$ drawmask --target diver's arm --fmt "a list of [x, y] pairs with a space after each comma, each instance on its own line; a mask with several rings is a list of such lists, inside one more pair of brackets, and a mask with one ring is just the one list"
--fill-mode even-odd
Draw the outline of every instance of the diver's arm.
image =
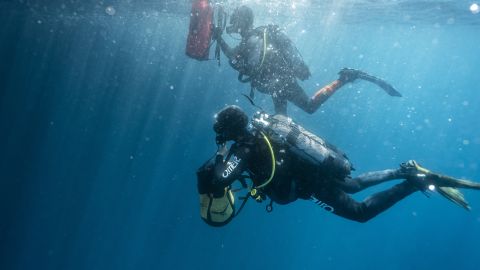
[[[234, 144], [230, 149], [228, 154], [225, 154], [217, 152], [217, 155], [215, 159], [215, 176], [213, 181], [213, 185], [222, 187], [226, 187], [232, 184], [236, 180], [238, 180], [242, 173], [246, 170], [247, 164], [247, 152], [249, 151], [244, 151], [243, 147], [239, 147], [238, 145]], [[225, 160], [225, 156], [227, 157]]]
[[213, 185], [214, 174], [215, 170], [215, 157], [212, 157], [200, 167], [197, 171], [197, 189], [199, 194], [210, 194], [219, 195], [215, 197], [223, 195], [224, 191], [224, 187], [218, 187]]
[[235, 48], [231, 48], [225, 41], [222, 36], [218, 36], [217, 41], [220, 45], [220, 47], [223, 52], [227, 57], [228, 59], [232, 59], [235, 57], [236, 53], [237, 50]]

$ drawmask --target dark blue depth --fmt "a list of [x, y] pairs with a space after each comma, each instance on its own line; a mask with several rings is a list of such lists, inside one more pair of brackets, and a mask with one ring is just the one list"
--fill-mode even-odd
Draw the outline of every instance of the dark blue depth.
[[[480, 264], [480, 192], [464, 192], [474, 210], [467, 212], [435, 194], [429, 199], [418, 192], [366, 224], [359, 224], [333, 216], [310, 201], [301, 201], [285, 206], [274, 205], [273, 213], [266, 213], [264, 204], [249, 202], [240, 216], [225, 228], [210, 228], [200, 220], [195, 171], [216, 150], [212, 128], [213, 114], [226, 104], [238, 104], [251, 113], [255, 111], [240, 94], [250, 92], [249, 86], [237, 82], [235, 73], [223, 59], [219, 68], [214, 61], [198, 62], [184, 56], [190, 3], [181, 1], [85, 1], [0, 1], [0, 269], [247, 269], [477, 269]], [[405, 160], [414, 159], [433, 170], [459, 177], [480, 181], [479, 84], [480, 52], [479, 15], [468, 11], [469, 1], [425, 2], [416, 6], [405, 0], [388, 9], [385, 3], [370, 4], [369, 9], [354, 1], [341, 5], [313, 1], [310, 9], [298, 1], [297, 7], [282, 7], [279, 16], [268, 12], [268, 5], [256, 6], [256, 25], [271, 22], [285, 26], [312, 71], [312, 78], [301, 84], [309, 94], [337, 77], [336, 72], [343, 67], [359, 68], [386, 79], [404, 95], [393, 99], [370, 83], [358, 82], [339, 91], [315, 114], [309, 115], [289, 104], [289, 113], [300, 123], [345, 151], [356, 168], [355, 174], [378, 169], [393, 168]], [[272, 111], [270, 97], [257, 93], [256, 102]], [[359, 199], [387, 186], [382, 186], [360, 194]]]

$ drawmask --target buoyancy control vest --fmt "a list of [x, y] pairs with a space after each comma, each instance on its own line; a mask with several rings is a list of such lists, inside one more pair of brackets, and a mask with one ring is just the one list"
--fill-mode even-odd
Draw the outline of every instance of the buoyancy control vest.
[[214, 163], [212, 158], [197, 171], [197, 186], [200, 202], [200, 214], [203, 220], [209, 225], [217, 227], [226, 225], [232, 220], [235, 215], [235, 199], [230, 187], [220, 188], [213, 186], [211, 180], [214, 176]]
[[275, 25], [268, 25], [259, 27], [253, 30], [251, 34], [241, 42], [238, 53], [235, 58], [229, 60], [230, 65], [239, 72], [239, 81], [244, 82], [249, 82], [253, 80], [263, 80], [269, 78], [261, 78], [271, 76], [276, 77], [285, 75], [295, 77], [301, 80], [307, 79], [310, 75], [309, 69], [298, 50], [293, 43], [281, 30], [279, 26]]
[[287, 149], [298, 158], [316, 167], [321, 172], [338, 179], [343, 179], [351, 173], [352, 166], [346, 155], [334, 146], [330, 144], [323, 139], [312, 133], [296, 123], [292, 119], [280, 114], [271, 116], [265, 113], [257, 113], [252, 119], [252, 124], [254, 128], [263, 132], [273, 143], [286, 146]]
[[227, 224], [235, 215], [235, 208], [234, 206], [235, 200], [231, 190], [229, 188], [225, 188], [222, 196], [216, 197], [211, 193], [207, 193], [199, 194], [200, 198], [200, 213], [203, 220], [208, 224], [212, 226], [223, 226]]

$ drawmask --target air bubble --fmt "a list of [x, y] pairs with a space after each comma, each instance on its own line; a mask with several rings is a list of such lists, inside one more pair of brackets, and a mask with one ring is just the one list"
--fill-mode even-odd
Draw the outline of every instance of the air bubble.
[[111, 16], [115, 15], [116, 11], [114, 7], [112, 6], [108, 6], [105, 8], [105, 12], [109, 15]]
[[473, 3], [470, 7], [470, 12], [471, 10], [472, 14], [478, 14], [480, 11], [480, 7], [477, 3]]

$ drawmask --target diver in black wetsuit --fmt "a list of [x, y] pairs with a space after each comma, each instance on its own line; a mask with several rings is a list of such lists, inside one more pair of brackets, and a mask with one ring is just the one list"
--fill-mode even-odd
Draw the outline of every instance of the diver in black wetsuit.
[[[237, 180], [244, 182], [245, 172], [255, 185], [250, 194], [256, 199], [269, 197], [274, 203], [287, 204], [299, 199], [307, 199], [312, 200], [326, 210], [344, 218], [360, 222], [366, 222], [415, 191], [425, 191], [435, 185], [440, 194], [469, 210], [469, 206], [456, 187], [480, 189], [480, 184], [465, 180], [460, 180], [432, 173], [412, 161], [401, 164], [400, 168], [366, 173], [354, 178], [350, 177], [351, 166], [345, 155], [333, 146], [293, 123], [292, 120], [281, 115], [254, 118], [249, 126], [248, 116], [237, 106], [228, 106], [217, 114], [214, 129], [217, 134], [217, 143], [219, 147], [217, 154], [200, 168], [197, 173], [202, 218], [211, 226], [222, 226], [229, 222], [235, 215], [234, 198], [230, 188], [231, 184]], [[404, 179], [406, 180], [384, 191], [376, 193], [361, 202], [356, 201], [348, 195], [378, 184], [395, 179]], [[234, 141], [229, 150], [224, 143], [228, 141]], [[270, 132], [274, 129], [280, 130], [280, 133]], [[283, 131], [287, 131], [285, 136], [279, 134]]]
[[279, 27], [272, 25], [253, 28], [253, 22], [254, 16], [252, 10], [246, 6], [241, 6], [234, 11], [230, 19], [230, 24], [227, 28], [227, 33], [237, 33], [241, 35], [241, 43], [233, 49], [222, 39], [222, 28], [217, 28], [214, 32], [214, 37], [218, 42], [222, 50], [229, 60], [230, 65], [239, 72], [239, 81], [251, 83], [251, 97], [254, 89], [272, 96], [276, 113], [287, 114], [287, 101], [291, 102], [309, 114], [314, 113], [319, 107], [323, 103], [340, 88], [344, 85], [357, 79], [360, 71], [352, 69], [343, 69], [339, 72], [340, 78], [319, 89], [310, 99], [298, 83], [296, 79], [305, 80], [311, 76], [308, 66], [304, 63], [302, 58], [292, 42], [285, 34], [281, 32]]

